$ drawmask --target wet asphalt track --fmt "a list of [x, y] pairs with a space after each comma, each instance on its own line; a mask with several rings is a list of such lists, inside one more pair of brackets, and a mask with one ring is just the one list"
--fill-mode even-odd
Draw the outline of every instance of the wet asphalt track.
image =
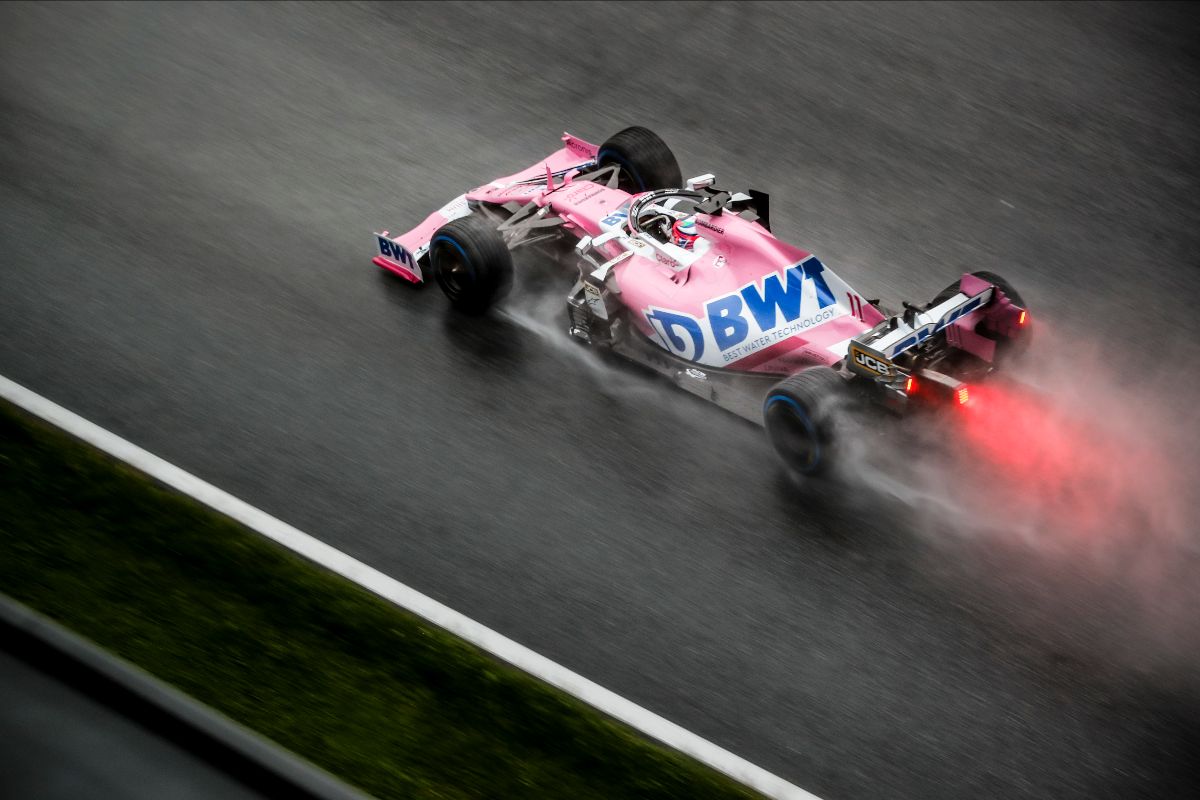
[[[1173, 570], [1144, 603], [1115, 570], [1101, 575], [1003, 537], [944, 537], [914, 509], [866, 487], [823, 502], [788, 490], [754, 427], [626, 371], [604, 369], [558, 335], [547, 306], [516, 298], [510, 314], [475, 322], [450, 316], [436, 288], [413, 292], [370, 266], [372, 227], [404, 228], [464, 189], [531, 163], [553, 148], [561, 129], [598, 140], [628, 124], [648, 124], [672, 144], [687, 175], [712, 170], [726, 183], [771, 190], [776, 232], [818, 253], [853, 284], [892, 300], [929, 298], [964, 265], [1004, 272], [1059, 331], [1130, 358], [1116, 370], [1127, 385], [1177, 375], [1161, 403], [1186, 410], [1198, 340], [1197, 16], [1185, 6], [541, 5], [537, 6], [0, 5], [0, 372], [829, 800], [866, 798], [1175, 797], [1194, 787], [1200, 728], [1194, 556], [1170, 552]], [[1154, 613], [1164, 596], [1176, 615], [1160, 630]], [[1196, 418], [1178, 418], [1185, 443]]]

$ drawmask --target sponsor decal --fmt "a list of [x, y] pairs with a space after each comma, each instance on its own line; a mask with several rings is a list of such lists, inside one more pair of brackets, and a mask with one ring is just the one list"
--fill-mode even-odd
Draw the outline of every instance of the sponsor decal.
[[[563, 140], [567, 148], [581, 155], [586, 156], [592, 155], [591, 151], [583, 144], [578, 140], [572, 137], [563, 137]], [[588, 162], [585, 166], [591, 165], [592, 162]]]
[[415, 259], [411, 253], [399, 243], [381, 236], [377, 236], [379, 250], [382, 255], [414, 271], [417, 269], [417, 264]]
[[892, 358], [923, 342], [935, 334], [962, 317], [981, 307], [990, 299], [992, 292], [988, 290], [973, 298], [966, 303], [954, 309], [939, 320], [915, 329], [912, 335], [902, 340], [889, 351], [888, 355]]
[[583, 184], [573, 192], [566, 195], [567, 199], [574, 203], [582, 203], [603, 192], [605, 187], [592, 186], [590, 190], [588, 184]]
[[880, 376], [888, 376], [891, 374], [889, 366], [887, 362], [876, 358], [852, 345], [851, 353], [856, 363], [866, 369]]
[[722, 357], [725, 362], [735, 361], [757, 350], [788, 338], [793, 335], [832, 319], [835, 314], [835, 310], [830, 308], [813, 315], [776, 329], [761, 337], [751, 340], [722, 353]]
[[810, 257], [798, 264], [746, 285], [739, 290], [706, 303], [704, 317], [699, 319], [686, 313], [650, 307], [643, 314], [667, 350], [696, 362], [704, 360], [707, 352], [710, 363], [727, 363], [834, 318], [839, 311], [834, 297], [822, 274], [825, 268], [816, 257]]
[[584, 286], [586, 301], [593, 315], [601, 319], [608, 320], [608, 315], [600, 288], [589, 282], [585, 282]]
[[652, 308], [645, 312], [646, 319], [657, 333], [665, 347], [672, 352], [691, 360], [701, 360], [705, 351], [705, 337], [698, 320], [690, 315]]
[[471, 213], [467, 199], [465, 195], [460, 195], [438, 210], [438, 213], [449, 220], [452, 220], [464, 217]]
[[865, 321], [864, 314], [862, 308], [862, 302], [861, 298], [852, 292], [848, 292], [847, 295], [849, 302], [852, 315], [853, 314], [860, 320]]
[[623, 226], [628, 219], [628, 210], [631, 202], [627, 201], [619, 207], [601, 220], [600, 225], [601, 229], [604, 230], [615, 227]]
[[720, 234], [725, 234], [725, 229], [709, 222], [699, 217], [696, 217], [696, 223], [700, 226], [714, 231]]

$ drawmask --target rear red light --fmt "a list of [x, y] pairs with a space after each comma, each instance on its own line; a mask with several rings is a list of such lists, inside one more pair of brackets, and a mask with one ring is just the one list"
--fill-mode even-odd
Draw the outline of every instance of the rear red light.
[[1017, 322], [1018, 326], [1022, 326], [1026, 323], [1027, 317], [1027, 311], [1023, 310], [1020, 313], [1020, 314]]
[[916, 393], [918, 386], [916, 379], [912, 376], [909, 376], [906, 381], [905, 389], [906, 395], [912, 395]]
[[958, 405], [966, 405], [970, 400], [968, 387], [964, 385], [957, 388], [956, 393], [955, 392]]

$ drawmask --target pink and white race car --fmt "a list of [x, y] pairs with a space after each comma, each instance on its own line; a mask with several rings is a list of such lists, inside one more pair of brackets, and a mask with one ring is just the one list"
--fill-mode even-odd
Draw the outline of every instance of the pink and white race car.
[[901, 313], [889, 312], [848, 285], [815, 256], [772, 235], [766, 193], [721, 190], [710, 173], [683, 182], [675, 156], [657, 134], [631, 126], [597, 146], [564, 133], [563, 147], [529, 168], [462, 194], [404, 234], [376, 233], [376, 265], [418, 285], [432, 275], [456, 309], [481, 313], [507, 293], [514, 277], [511, 251], [531, 245], [569, 259], [578, 273], [566, 298], [572, 336], [612, 350], [666, 375], [685, 388], [765, 426], [774, 448], [794, 475], [817, 475], [836, 461], [840, 401], [863, 398], [896, 412], [970, 402], [970, 386], [1029, 344], [1030, 320], [1023, 300], [1003, 278], [985, 271], [964, 274], [924, 306], [904, 304]]

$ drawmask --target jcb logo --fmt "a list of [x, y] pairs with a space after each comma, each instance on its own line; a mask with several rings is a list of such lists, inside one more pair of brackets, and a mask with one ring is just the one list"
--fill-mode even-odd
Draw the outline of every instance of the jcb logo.
[[860, 350], [855, 349], [854, 356], [856, 363], [879, 375], [886, 376], [890, 374], [888, 364]]

